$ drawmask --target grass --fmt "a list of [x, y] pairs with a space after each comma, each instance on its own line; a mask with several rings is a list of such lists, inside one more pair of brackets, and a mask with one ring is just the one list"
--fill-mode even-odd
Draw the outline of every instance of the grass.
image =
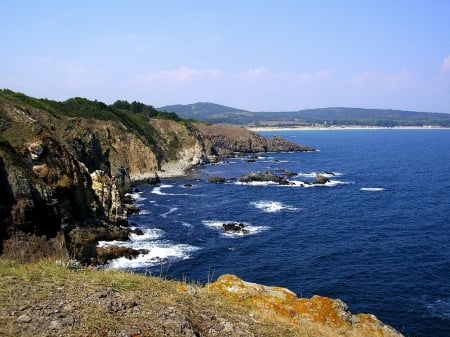
[[[300, 336], [334, 336], [328, 329], [309, 323], [302, 325], [289, 325], [259, 315], [257, 310], [241, 303], [220, 296], [197, 284], [164, 279], [114, 270], [99, 270], [87, 269], [73, 270], [49, 260], [28, 264], [19, 264], [8, 261], [0, 260], [0, 318], [0, 335], [11, 336], [20, 328], [22, 336], [46, 335], [49, 322], [60, 319], [55, 313], [64, 313], [64, 320], [70, 320], [71, 324], [63, 327], [65, 336], [93, 335], [112, 336], [120, 335], [121, 331], [139, 328], [143, 336], [177, 336], [185, 333], [179, 329], [193, 329], [200, 336]], [[17, 323], [17, 316], [24, 313], [32, 315], [32, 324]], [[231, 330], [226, 334], [226, 326]]]

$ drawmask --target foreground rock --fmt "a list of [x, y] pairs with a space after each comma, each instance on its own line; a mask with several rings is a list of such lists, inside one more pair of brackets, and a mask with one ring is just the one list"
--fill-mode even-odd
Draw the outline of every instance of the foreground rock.
[[332, 299], [320, 296], [314, 296], [310, 299], [304, 298], [298, 298], [295, 293], [285, 288], [277, 287], [270, 287], [254, 283], [246, 282], [233, 275], [223, 275], [216, 282], [209, 285], [207, 289], [239, 302], [246, 306], [250, 306], [260, 313], [277, 321], [296, 325], [300, 325], [306, 322], [310, 322], [319, 323], [336, 331], [340, 331], [342, 335], [355, 334], [358, 336], [401, 337], [402, 335], [391, 327], [384, 324], [373, 315], [369, 314], [352, 314], [345, 303], [338, 299]]

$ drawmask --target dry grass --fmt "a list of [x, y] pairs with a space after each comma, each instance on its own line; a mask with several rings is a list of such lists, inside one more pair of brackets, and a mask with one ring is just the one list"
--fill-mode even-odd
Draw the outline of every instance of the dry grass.
[[327, 337], [352, 335], [332, 330], [324, 326], [306, 322], [301, 325], [284, 324], [260, 315], [255, 309], [222, 297], [199, 285], [128, 273], [129, 272], [106, 270], [101, 271], [89, 269], [73, 270], [49, 260], [31, 264], [19, 264], [0, 260], [0, 336], [118, 336], [295, 336], [299, 337], [314, 336], [323, 336]]

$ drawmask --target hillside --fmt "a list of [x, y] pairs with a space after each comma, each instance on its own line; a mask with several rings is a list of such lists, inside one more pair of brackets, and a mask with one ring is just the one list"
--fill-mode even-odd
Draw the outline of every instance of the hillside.
[[[0, 255], [20, 261], [34, 260], [49, 256], [76, 258], [86, 264], [99, 262], [97, 244], [98, 240], [128, 240], [127, 217], [136, 210], [127, 196], [133, 182], [158, 183], [160, 177], [180, 175], [192, 167], [221, 159], [236, 153], [276, 151], [311, 151], [311, 148], [288, 142], [278, 138], [266, 139], [260, 135], [240, 127], [208, 126], [181, 119], [175, 113], [161, 113], [148, 106], [138, 102], [117, 101], [112, 105], [80, 98], [73, 98], [63, 102], [35, 98], [3, 89], [0, 93], [0, 230]], [[134, 255], [140, 252], [126, 252]]]
[[176, 113], [185, 118], [195, 118], [206, 122], [219, 123], [225, 123], [249, 126], [309, 126], [313, 125], [330, 126], [330, 125], [341, 126], [349, 125], [390, 127], [399, 126], [431, 126], [450, 127], [450, 114], [384, 109], [369, 109], [340, 107], [330, 108], [311, 109], [286, 112], [253, 112], [232, 108], [211, 103], [194, 103], [196, 104], [167, 106], [157, 109], [163, 111], [171, 111]]

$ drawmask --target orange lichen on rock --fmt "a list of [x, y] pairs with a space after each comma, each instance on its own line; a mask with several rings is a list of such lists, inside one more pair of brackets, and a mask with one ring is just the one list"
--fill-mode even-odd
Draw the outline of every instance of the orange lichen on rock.
[[227, 297], [246, 305], [265, 316], [277, 321], [294, 324], [302, 324], [302, 322], [310, 322], [322, 324], [334, 329], [340, 329], [343, 333], [347, 332], [353, 334], [368, 336], [391, 337], [403, 336], [394, 329], [378, 320], [374, 315], [364, 314], [353, 315], [343, 301], [320, 296], [314, 296], [310, 299], [304, 298], [298, 298], [295, 293], [285, 288], [266, 286], [254, 283], [244, 281], [234, 275], [223, 275], [215, 282], [207, 286], [209, 290]]

